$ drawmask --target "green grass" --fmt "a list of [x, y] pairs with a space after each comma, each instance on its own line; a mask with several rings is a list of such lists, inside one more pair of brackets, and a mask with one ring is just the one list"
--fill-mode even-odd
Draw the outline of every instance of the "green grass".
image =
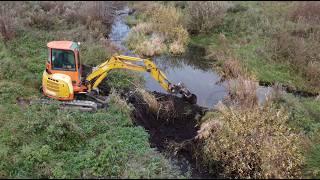
[[112, 101], [107, 111], [100, 111], [96, 113], [89, 113], [71, 112], [60, 110], [54, 106], [40, 106], [36, 105], [25, 108], [10, 104], [1, 104], [0, 108], [1, 116], [0, 140], [1, 144], [0, 157], [0, 173], [1, 177], [22, 178], [58, 178], [103, 177], [127, 177], [132, 178], [169, 177], [178, 176], [172, 169], [168, 168], [168, 161], [149, 147], [148, 135], [142, 127], [134, 126], [130, 118], [129, 110], [117, 104], [116, 101]]
[[320, 178], [320, 144], [315, 144], [312, 149], [310, 154], [307, 157], [307, 162], [308, 166], [306, 168], [307, 173], [311, 178], [315, 178], [316, 179]]
[[288, 94], [284, 96], [283, 96], [280, 102], [281, 102], [284, 107], [287, 107], [290, 113], [290, 124], [295, 128], [299, 129], [312, 138], [320, 129], [320, 101], [313, 99], [315, 98], [309, 98], [295, 97], [292, 95]]
[[[278, 62], [271, 60], [271, 53], [266, 50], [267, 42], [272, 41], [271, 36], [284, 26], [280, 25], [283, 20], [283, 13], [288, 11], [289, 5], [285, 3], [280, 3], [276, 4], [268, 3], [240, 2], [241, 6], [246, 7], [248, 10], [235, 13], [228, 12], [223, 23], [220, 27], [213, 29], [211, 33], [192, 36], [190, 43], [193, 45], [204, 47], [209, 49], [212, 48], [219, 48], [221, 45], [218, 37], [220, 33], [223, 33], [226, 37], [229, 46], [234, 56], [238, 57], [243, 66], [248, 70], [248, 72], [259, 80], [264, 82], [273, 83], [277, 82], [287, 86], [289, 86], [299, 90], [316, 93], [319, 89], [308, 84], [305, 76], [297, 71], [294, 66], [289, 63], [283, 62]], [[275, 18], [273, 14], [278, 14], [280, 18]], [[222, 65], [221, 61], [217, 61], [218, 65]], [[241, 43], [246, 41], [249, 43]]]
[[[16, 38], [8, 42], [7, 47], [0, 40], [0, 160], [0, 178], [7, 178], [124, 178], [167, 178], [182, 177], [177, 169], [162, 155], [150, 147], [148, 134], [142, 127], [133, 125], [130, 113], [131, 109], [115, 100], [109, 103], [107, 110], [101, 110], [96, 113], [76, 112], [61, 110], [55, 105], [46, 106], [36, 105], [21, 106], [17, 104], [17, 97], [32, 99], [41, 97], [38, 89], [41, 84], [42, 73], [45, 67], [45, 62], [47, 58], [47, 42], [59, 38], [55, 32], [49, 32], [33, 29], [18, 31]], [[125, 72], [115, 72], [110, 74], [108, 84], [119, 91], [132, 86], [127, 80], [134, 82], [135, 78], [132, 74]], [[83, 53], [83, 58], [92, 57], [83, 62], [96, 64], [95, 58], [101, 60], [107, 53], [102, 52], [103, 46], [91, 46], [94, 42], [83, 42], [88, 44]]]

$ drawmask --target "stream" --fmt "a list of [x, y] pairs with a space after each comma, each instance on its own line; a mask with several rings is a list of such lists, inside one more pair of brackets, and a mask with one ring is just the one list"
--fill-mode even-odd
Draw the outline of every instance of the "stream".
[[[216, 83], [220, 80], [220, 76], [214, 71], [209, 61], [203, 58], [205, 52], [203, 49], [194, 47], [189, 47], [186, 53], [181, 56], [175, 57], [167, 55], [156, 56], [151, 59], [166, 75], [169, 80], [170, 81], [175, 84], [182, 82], [193, 93], [197, 96], [197, 104], [204, 107], [211, 108], [227, 95], [226, 89], [223, 83]], [[109, 40], [117, 46], [122, 51], [124, 55], [137, 56], [125, 47], [124, 42], [130, 31], [130, 27], [125, 22], [125, 17], [128, 16], [129, 10], [130, 9], [126, 8], [123, 10], [119, 11], [113, 23], [111, 32], [109, 35]], [[147, 73], [143, 74], [145, 81], [145, 88], [150, 91], [155, 91], [163, 93], [167, 92]], [[263, 102], [267, 94], [272, 91], [270, 87], [259, 86], [257, 90], [257, 95], [260, 103]]]
[[[215, 72], [212, 69], [208, 62], [202, 58], [204, 52], [198, 49], [194, 48], [189, 48], [186, 53], [182, 56], [176, 57], [172, 57], [167, 55], [157, 56], [152, 58], [152, 60], [165, 74], [170, 81], [175, 84], [182, 82], [190, 91], [196, 95], [198, 99], [197, 102], [198, 105], [206, 107], [212, 107], [220, 101], [226, 95], [226, 91], [225, 87], [221, 84], [216, 84], [220, 79], [219, 75]], [[108, 38], [122, 50], [124, 50], [125, 55], [137, 56], [130, 51], [125, 48], [124, 41], [130, 31], [129, 26], [125, 22], [125, 18], [128, 14], [129, 9], [125, 9], [120, 15], [116, 17], [110, 34]], [[143, 75], [145, 79], [145, 88], [150, 91], [155, 91], [163, 93], [167, 93], [148, 73], [144, 73]]]
[[[186, 53], [178, 57], [174, 57], [167, 55], [156, 56], [150, 59], [165, 73], [170, 82], [175, 84], [181, 82], [193, 93], [197, 96], [197, 104], [200, 107], [211, 108], [224, 98], [228, 94], [224, 83], [216, 83], [220, 81], [220, 77], [214, 70], [209, 61], [202, 58], [205, 53], [203, 49], [195, 47], [189, 47], [186, 52]], [[136, 114], [140, 122], [151, 135], [150, 143], [152, 144], [156, 142], [156, 146], [161, 153], [163, 140], [170, 138], [181, 141], [189, 138], [195, 136], [197, 130], [194, 126], [195, 122], [191, 121], [195, 117], [182, 117], [182, 124], [167, 124], [167, 122], [162, 122], [162, 125], [157, 124], [157, 121], [151, 122], [153, 118], [142, 105]], [[130, 9], [126, 8], [118, 12], [113, 24], [111, 32], [108, 37], [108, 39], [119, 48], [123, 55], [137, 56], [125, 47], [125, 43], [124, 42], [130, 31], [130, 27], [125, 22], [125, 17], [128, 16], [129, 10]], [[190, 163], [192, 168], [192, 178], [204, 178], [208, 177], [206, 173], [197, 171], [188, 153], [182, 157], [177, 157], [172, 159], [174, 163], [181, 167], [181, 171], [185, 171]], [[143, 73], [145, 81], [145, 89], [162, 93], [166, 93], [158, 83], [147, 73]], [[257, 90], [257, 95], [260, 103], [264, 100], [271, 88], [259, 86]], [[182, 135], [178, 133], [182, 131]]]

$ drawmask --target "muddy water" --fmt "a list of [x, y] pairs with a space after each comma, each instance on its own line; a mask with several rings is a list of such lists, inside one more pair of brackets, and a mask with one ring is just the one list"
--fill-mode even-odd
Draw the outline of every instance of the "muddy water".
[[[206, 107], [211, 107], [216, 104], [220, 99], [221, 101], [226, 94], [225, 87], [221, 84], [215, 83], [221, 79], [218, 74], [213, 71], [209, 63], [202, 58], [204, 52], [200, 49], [190, 47], [184, 55], [179, 57], [160, 56], [152, 58], [153, 62], [165, 73], [170, 81], [175, 84], [181, 82], [193, 93], [197, 95], [198, 101], [197, 100], [198, 105]], [[125, 24], [125, 16], [128, 16], [129, 9], [126, 9], [118, 13], [119, 14], [116, 18], [112, 28], [111, 34], [109, 35], [109, 39], [117, 45], [123, 50], [125, 55], [134, 55], [133, 53], [125, 49], [124, 41], [131, 29]], [[146, 81], [145, 88], [151, 91], [155, 91], [165, 93], [165, 92], [161, 87], [148, 73], [143, 73]]]

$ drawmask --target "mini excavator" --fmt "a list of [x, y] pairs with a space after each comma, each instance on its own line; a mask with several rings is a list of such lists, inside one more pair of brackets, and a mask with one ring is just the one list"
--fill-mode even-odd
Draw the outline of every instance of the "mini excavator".
[[[85, 111], [95, 111], [99, 107], [98, 104], [105, 104], [107, 101], [107, 97], [100, 96], [98, 86], [107, 76], [110, 71], [114, 69], [126, 69], [143, 72], [148, 72], [161, 86], [166, 91], [171, 94], [181, 94], [184, 99], [193, 104], [195, 104], [197, 100], [195, 95], [190, 92], [182, 83], [174, 84], [170, 83], [164, 73], [156, 67], [156, 66], [151, 60], [135, 57], [120, 55], [114, 55], [98, 66], [92, 68], [89, 74], [84, 75], [83, 70], [83, 66], [80, 62], [79, 49], [80, 43], [69, 41], [52, 41], [47, 44], [48, 50], [48, 58], [46, 62], [46, 67], [43, 73], [41, 90], [45, 96], [51, 99], [55, 99], [63, 103], [64, 106], [70, 106], [78, 108]], [[84, 95], [90, 97], [91, 100], [81, 100], [77, 99], [77, 95]], [[49, 103], [51, 100], [43, 100], [43, 103]]]

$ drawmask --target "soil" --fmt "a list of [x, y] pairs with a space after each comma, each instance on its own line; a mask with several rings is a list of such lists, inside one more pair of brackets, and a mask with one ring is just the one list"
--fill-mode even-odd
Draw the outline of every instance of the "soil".
[[173, 95], [156, 92], [149, 92], [155, 96], [160, 106], [159, 110], [157, 112], [153, 112], [148, 105], [138, 93], [133, 93], [127, 96], [130, 103], [134, 105], [135, 108], [133, 112], [132, 116], [136, 124], [145, 128], [150, 135], [150, 143], [151, 147], [154, 147], [176, 161], [176, 164], [184, 171], [188, 164], [191, 166], [191, 178], [210, 178], [209, 173], [202, 170], [206, 169], [199, 166], [195, 159], [193, 150], [197, 143], [194, 138], [197, 134], [198, 128], [199, 130], [198, 124], [201, 118], [208, 109], [195, 104], [191, 104], [179, 97]]

